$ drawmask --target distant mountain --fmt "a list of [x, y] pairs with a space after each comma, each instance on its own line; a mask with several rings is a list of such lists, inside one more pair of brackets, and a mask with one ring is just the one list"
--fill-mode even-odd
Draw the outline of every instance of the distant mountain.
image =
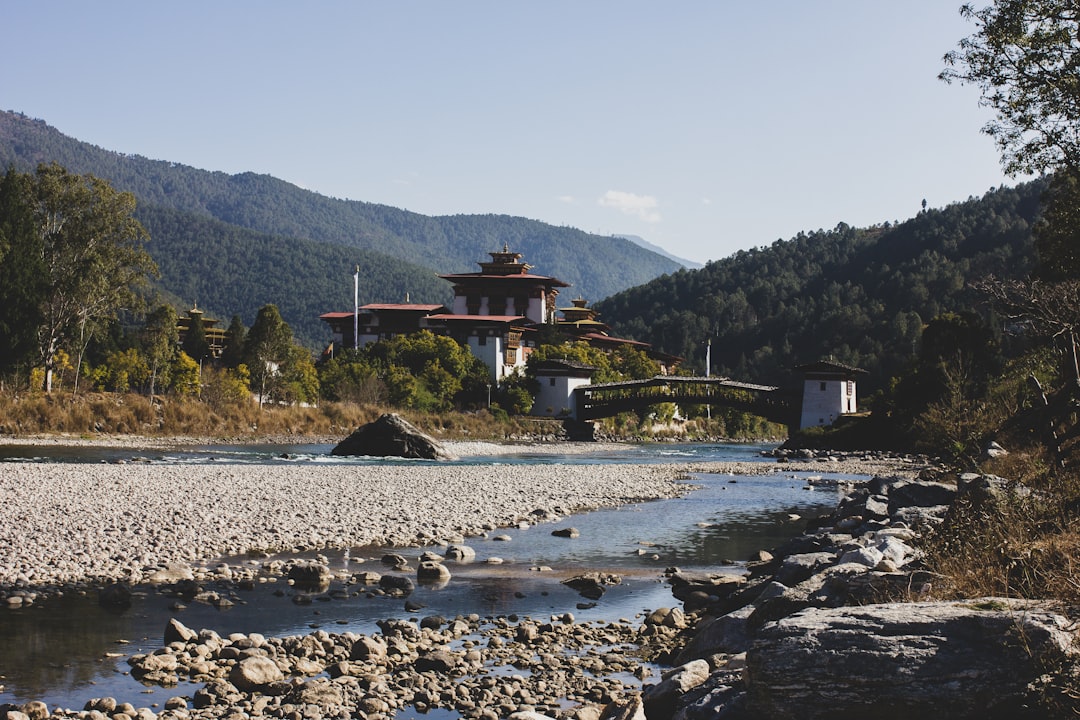
[[[206, 235], [200, 275], [225, 258], [214, 250], [221, 234], [228, 234], [230, 243], [251, 244], [245, 252], [250, 256], [271, 239], [279, 249], [294, 241], [296, 252], [281, 251], [276, 269], [290, 278], [286, 291], [313, 298], [311, 307], [297, 308], [295, 313], [343, 309], [341, 298], [329, 296], [316, 301], [316, 290], [299, 286], [309, 278], [293, 272], [292, 265], [338, 266], [348, 281], [352, 266], [362, 261], [370, 275], [364, 279], [373, 290], [368, 301], [398, 302], [409, 291], [416, 300], [430, 300], [416, 281], [426, 267], [430, 273], [471, 271], [493, 251], [507, 245], [542, 273], [572, 284], [572, 294], [595, 300], [677, 270], [681, 264], [620, 238], [603, 236], [506, 215], [461, 215], [430, 217], [388, 206], [323, 196], [267, 175], [244, 173], [235, 175], [201, 170], [180, 164], [110, 151], [70, 138], [44, 122], [18, 113], [0, 111], [0, 165], [30, 172], [38, 163], [55, 161], [75, 173], [88, 173], [109, 180], [116, 188], [136, 194], [143, 214], [171, 210], [170, 222], [153, 230], [148, 250], [164, 270], [160, 285], [178, 295], [202, 282], [167, 253], [178, 247], [199, 246], [199, 238], [176, 239], [168, 234], [181, 231], [186, 218], [202, 218]], [[230, 265], [221, 269], [233, 285], [250, 289], [250, 293], [230, 291], [230, 305], [215, 306], [197, 297], [201, 308], [225, 316], [237, 313], [250, 323], [260, 303], [286, 300], [255, 291], [266, 281], [265, 266]], [[293, 326], [304, 325], [319, 333], [318, 321], [281, 310], [284, 318]]]
[[906, 222], [858, 229], [842, 223], [832, 230], [804, 233], [764, 248], [741, 251], [698, 270], [681, 270], [619, 293], [595, 304], [601, 318], [618, 334], [653, 343], [658, 349], [687, 358], [685, 368], [704, 372], [707, 341], [711, 341], [712, 374], [782, 386], [794, 380], [794, 367], [832, 356], [839, 362], [867, 369], [870, 374], [859, 392], [879, 387], [911, 358], [925, 324], [943, 312], [986, 311], [985, 299], [969, 288], [969, 282], [986, 276], [1021, 277], [1030, 272], [1034, 262], [1032, 228], [1039, 214], [1045, 181], [1039, 180], [921, 213]]
[[703, 265], [699, 263], [679, 257], [670, 253], [660, 246], [650, 242], [639, 236], [626, 234], [616, 234], [615, 237], [623, 238], [641, 247], [663, 256], [677, 263], [686, 269], [701, 269]]

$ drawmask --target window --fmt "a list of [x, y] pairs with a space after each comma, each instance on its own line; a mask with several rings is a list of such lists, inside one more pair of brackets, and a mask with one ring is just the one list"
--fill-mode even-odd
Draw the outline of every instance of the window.
[[820, 391], [824, 392], [827, 388], [827, 383], [823, 381], [821, 382], [820, 383]]
[[485, 335], [480, 335], [477, 339], [479, 347], [480, 346], [486, 346], [487, 342], [487, 336]]
[[552, 378], [549, 378], [549, 385], [553, 387], [554, 387], [556, 383], [556, 379], [554, 377], [550, 377]]

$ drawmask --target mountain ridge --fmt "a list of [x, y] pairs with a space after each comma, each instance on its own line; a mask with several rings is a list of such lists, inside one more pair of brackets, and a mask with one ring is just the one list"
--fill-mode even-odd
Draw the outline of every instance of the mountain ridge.
[[75, 173], [89, 173], [104, 178], [121, 190], [133, 192], [141, 203], [208, 216], [222, 222], [277, 237], [290, 237], [375, 252], [439, 272], [470, 271], [491, 252], [507, 245], [544, 273], [570, 283], [578, 294], [598, 299], [680, 268], [678, 263], [624, 239], [590, 234], [574, 228], [549, 225], [536, 220], [495, 214], [427, 216], [386, 205], [332, 198], [263, 173], [245, 172], [230, 175], [220, 171], [202, 170], [178, 163], [108, 150], [70, 138], [46, 123], [15, 112], [0, 111], [0, 163], [30, 172], [40, 162], [57, 162]]

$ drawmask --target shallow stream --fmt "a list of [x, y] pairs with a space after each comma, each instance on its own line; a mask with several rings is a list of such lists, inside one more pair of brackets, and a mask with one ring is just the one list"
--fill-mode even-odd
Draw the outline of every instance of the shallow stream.
[[[742, 572], [742, 562], [757, 550], [774, 546], [803, 529], [806, 519], [834, 510], [838, 497], [835, 489], [810, 489], [796, 465], [784, 465], [773, 474], [756, 476], [697, 475], [687, 485], [697, 487], [682, 497], [591, 512], [540, 525], [496, 531], [467, 541], [478, 556], [472, 564], [448, 563], [453, 578], [442, 588], [419, 586], [407, 600], [423, 607], [409, 613], [402, 598], [372, 597], [361, 587], [334, 582], [326, 593], [303, 597], [281, 579], [234, 592], [234, 606], [224, 610], [194, 602], [176, 610], [177, 600], [147, 587], [137, 588], [131, 608], [119, 613], [101, 608], [95, 596], [58, 598], [0, 613], [0, 703], [43, 700], [51, 707], [81, 708], [90, 697], [112, 696], [139, 706], [161, 707], [173, 695], [191, 695], [197, 687], [146, 688], [127, 674], [126, 656], [159, 648], [167, 621], [173, 616], [192, 629], [210, 628], [223, 635], [239, 632], [278, 636], [306, 633], [317, 627], [332, 632], [376, 633], [376, 621], [393, 617], [418, 619], [426, 615], [530, 616], [540, 618], [571, 612], [579, 622], [640, 618], [648, 610], [677, 604], [663, 578], [665, 568]], [[0, 473], [3, 462], [300, 463], [349, 462], [372, 463], [386, 460], [330, 458], [329, 446], [219, 447], [169, 451], [0, 446]], [[569, 455], [525, 453], [460, 459], [463, 464], [556, 464], [760, 460], [761, 446], [656, 444]], [[560, 583], [565, 578], [591, 570], [612, 571], [624, 579], [593, 604]], [[368, 547], [326, 553], [331, 568], [391, 572], [379, 561], [386, 549]], [[399, 548], [415, 572], [417, 556], [426, 549], [442, 554], [442, 548]], [[552, 536], [552, 530], [572, 526], [581, 533], [575, 540]], [[231, 557], [233, 565], [251, 560]]]

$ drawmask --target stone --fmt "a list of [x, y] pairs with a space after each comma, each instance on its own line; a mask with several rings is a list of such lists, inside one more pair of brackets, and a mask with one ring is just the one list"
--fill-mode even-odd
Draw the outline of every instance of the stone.
[[574, 527], [555, 529], [551, 534], [552, 536], [573, 539], [580, 537], [580, 532]]
[[648, 718], [659, 718], [671, 716], [680, 698], [693, 689], [706, 682], [710, 674], [710, 665], [704, 660], [694, 660], [665, 672], [662, 676], [661, 682], [645, 690], [643, 697], [645, 713]]
[[593, 572], [573, 577], [561, 582], [575, 590], [584, 597], [591, 600], [598, 600], [606, 591], [606, 586], [613, 586], [621, 583], [621, 577], [614, 574]]
[[414, 667], [417, 672], [435, 672], [441, 674], [446, 674], [453, 670], [459, 663], [459, 658], [446, 648], [438, 648], [431, 651], [419, 655], [414, 663]]
[[374, 456], [378, 457], [393, 456], [398, 457], [448, 460], [455, 458], [438, 441], [424, 433], [395, 413], [389, 413], [383, 415], [373, 422], [360, 427], [331, 450], [331, 454], [341, 456]]
[[727, 614], [707, 621], [699, 627], [688, 644], [675, 658], [675, 665], [685, 664], [693, 660], [705, 659], [717, 654], [736, 654], [744, 652], [749, 648], [752, 636], [748, 623], [748, 619], [754, 611], [754, 606], [746, 606]]
[[283, 680], [283, 674], [279, 667], [270, 658], [262, 656], [252, 656], [239, 661], [233, 667], [229, 674], [229, 681], [238, 689], [245, 692], [261, 689]]
[[31, 701], [21, 705], [20, 711], [26, 715], [29, 720], [45, 720], [51, 715], [47, 705], [43, 702], [39, 701]]
[[379, 587], [392, 594], [401, 595], [407, 595], [413, 592], [415, 585], [411, 579], [405, 576], [389, 575], [382, 575], [379, 580]]
[[836, 560], [835, 554], [830, 552], [813, 552], [786, 556], [774, 576], [775, 581], [787, 586], [792, 587], [805, 580], [822, 568], [834, 564]]
[[1031, 688], [1051, 666], [1074, 653], [1067, 619], [1031, 602], [991, 599], [963, 602], [897, 603], [828, 609], [810, 608], [760, 628], [747, 654], [747, 709], [750, 717], [815, 720], [840, 717], [901, 717], [1009, 718], [1033, 701]]
[[290, 567], [287, 577], [296, 588], [309, 591], [323, 591], [329, 587], [332, 577], [330, 569], [324, 564], [316, 562], [300, 562]]
[[918, 507], [927, 508], [944, 505], [951, 505], [957, 494], [957, 486], [945, 483], [925, 481], [901, 481], [893, 485], [889, 493], [889, 504], [892, 515], [898, 508], [907, 507]]
[[449, 560], [460, 562], [470, 562], [476, 559], [476, 551], [471, 547], [458, 544], [454, 544], [448, 546], [445, 552], [444, 557]]
[[179, 642], [185, 644], [195, 642], [198, 638], [198, 633], [187, 627], [177, 619], [171, 618], [167, 624], [163, 636], [163, 645], [169, 645], [174, 642]]
[[362, 636], [353, 644], [350, 653], [350, 659], [359, 661], [378, 662], [387, 656], [387, 646], [385, 642], [368, 636]]
[[451, 577], [450, 571], [439, 562], [427, 561], [421, 562], [417, 570], [417, 581], [426, 584], [436, 584], [445, 583], [449, 581]]
[[641, 697], [636, 694], [630, 697], [620, 700], [613, 701], [606, 706], [600, 716], [600, 720], [646, 720], [645, 708]]

